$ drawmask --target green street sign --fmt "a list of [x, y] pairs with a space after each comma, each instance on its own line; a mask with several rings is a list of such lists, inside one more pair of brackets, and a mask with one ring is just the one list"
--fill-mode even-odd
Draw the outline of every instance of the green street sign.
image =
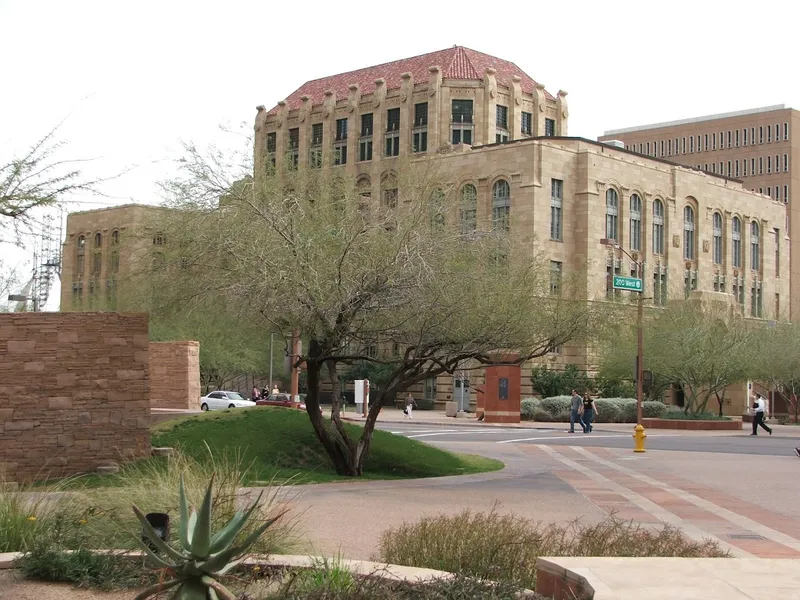
[[614, 276], [612, 284], [614, 289], [619, 289], [637, 292], [643, 292], [642, 280], [638, 278], [619, 276]]

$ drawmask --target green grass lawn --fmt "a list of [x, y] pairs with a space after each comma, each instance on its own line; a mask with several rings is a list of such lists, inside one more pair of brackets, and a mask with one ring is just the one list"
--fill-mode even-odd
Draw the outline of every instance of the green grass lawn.
[[[237, 453], [250, 468], [249, 481], [256, 482], [292, 479], [292, 483], [305, 483], [353, 480], [337, 475], [313, 430], [308, 415], [304, 412], [282, 408], [258, 407], [249, 409], [236, 409], [203, 413], [157, 424], [151, 429], [153, 445], [179, 448], [185, 453], [197, 459], [207, 456], [209, 449], [216, 456]], [[419, 478], [476, 473], [499, 470], [504, 466], [502, 462], [472, 455], [455, 454], [400, 436], [376, 429], [365, 468], [365, 479]], [[361, 426], [347, 423], [348, 432], [355, 440], [360, 434]]]

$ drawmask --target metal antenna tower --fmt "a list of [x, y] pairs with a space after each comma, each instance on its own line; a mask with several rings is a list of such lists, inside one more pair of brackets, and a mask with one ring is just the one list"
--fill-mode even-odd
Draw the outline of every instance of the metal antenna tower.
[[54, 217], [52, 213], [44, 214], [41, 224], [41, 228], [38, 238], [34, 243], [33, 272], [33, 284], [30, 296], [34, 312], [44, 311], [54, 282], [56, 277], [60, 277], [61, 267], [61, 239], [63, 224], [63, 210], [59, 210], [58, 217], [58, 224], [54, 224]]

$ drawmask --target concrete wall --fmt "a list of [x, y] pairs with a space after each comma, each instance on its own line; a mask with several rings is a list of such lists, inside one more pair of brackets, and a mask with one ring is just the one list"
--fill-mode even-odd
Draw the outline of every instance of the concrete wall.
[[184, 409], [191, 408], [196, 409], [201, 394], [199, 358], [199, 343], [195, 341], [180, 341], [178, 342], [152, 342], [149, 347], [150, 351], [149, 363], [150, 367], [150, 407]]
[[105, 461], [147, 456], [150, 445], [149, 430], [148, 315], [109, 313], [19, 313], [0, 315], [0, 466], [8, 480], [21, 481], [68, 475], [93, 470]]

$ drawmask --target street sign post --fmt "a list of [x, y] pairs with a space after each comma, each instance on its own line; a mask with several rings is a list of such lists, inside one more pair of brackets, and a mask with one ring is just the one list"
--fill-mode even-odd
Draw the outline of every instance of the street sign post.
[[615, 275], [612, 282], [613, 288], [616, 289], [626, 290], [641, 293], [643, 290], [642, 279]]

